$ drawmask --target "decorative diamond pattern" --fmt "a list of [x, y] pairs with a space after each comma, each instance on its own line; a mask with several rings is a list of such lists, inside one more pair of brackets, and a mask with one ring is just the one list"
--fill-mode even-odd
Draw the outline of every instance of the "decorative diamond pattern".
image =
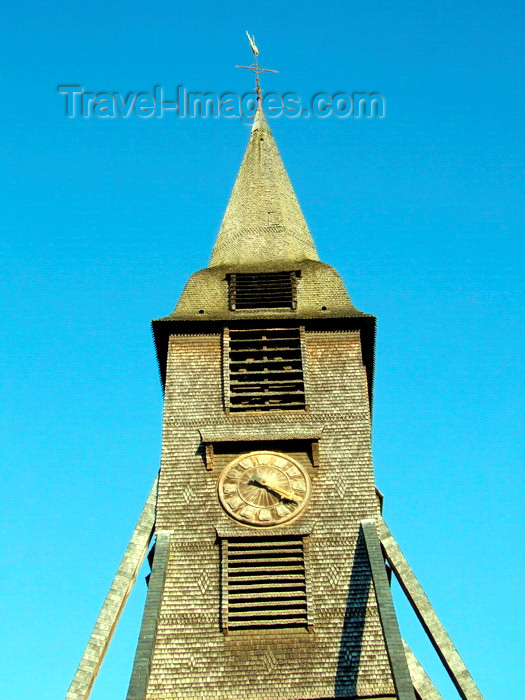
[[331, 563], [327, 568], [327, 574], [330, 585], [333, 589], [337, 588], [339, 584], [341, 576], [340, 568], [334, 563]]
[[268, 646], [266, 649], [264, 654], [262, 658], [267, 671], [272, 671], [277, 664], [277, 660], [274, 655], [271, 648]]
[[347, 490], [347, 485], [345, 481], [343, 480], [337, 480], [335, 483], [335, 488], [340, 498], [342, 499], [345, 497]]
[[342, 656], [342, 664], [345, 669], [348, 670], [355, 668], [357, 666], [359, 659], [359, 653], [352, 649], [348, 646], [346, 646], [343, 651]]
[[188, 483], [184, 488], [182, 494], [183, 498], [187, 505], [192, 499], [194, 494], [193, 489], [190, 483]]
[[203, 570], [197, 580], [198, 587], [203, 595], [208, 591], [211, 581], [210, 576], [206, 570]]

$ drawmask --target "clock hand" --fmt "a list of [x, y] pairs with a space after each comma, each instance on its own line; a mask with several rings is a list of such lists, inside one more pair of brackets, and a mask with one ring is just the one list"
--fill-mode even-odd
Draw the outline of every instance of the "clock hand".
[[276, 485], [272, 482], [257, 475], [252, 475], [252, 481], [272, 491], [287, 500], [292, 501], [298, 505], [300, 501], [297, 496], [297, 495], [280, 487]]

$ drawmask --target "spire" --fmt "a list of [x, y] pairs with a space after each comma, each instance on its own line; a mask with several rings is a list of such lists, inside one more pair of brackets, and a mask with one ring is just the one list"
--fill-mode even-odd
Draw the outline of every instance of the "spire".
[[270, 262], [299, 261], [304, 259], [319, 260], [314, 243], [276, 145], [259, 99], [250, 138], [218, 236], [212, 254], [209, 266], [230, 265], [255, 266]]

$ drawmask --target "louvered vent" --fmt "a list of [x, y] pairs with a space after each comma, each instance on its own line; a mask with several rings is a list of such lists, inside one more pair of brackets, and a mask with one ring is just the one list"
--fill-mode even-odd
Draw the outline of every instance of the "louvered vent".
[[296, 309], [296, 294], [297, 272], [276, 272], [275, 273], [239, 274], [231, 274], [229, 278], [229, 297], [231, 310], [254, 309]]
[[282, 329], [250, 330], [231, 330], [229, 336], [230, 412], [305, 409], [305, 398], [300, 339], [300, 329], [296, 328]]
[[231, 538], [224, 542], [226, 551], [224, 558], [227, 571], [227, 604], [225, 612], [227, 619], [227, 628], [231, 630], [239, 629], [286, 628], [306, 627], [308, 623], [305, 566], [303, 541], [301, 537], [248, 537], [244, 538]]

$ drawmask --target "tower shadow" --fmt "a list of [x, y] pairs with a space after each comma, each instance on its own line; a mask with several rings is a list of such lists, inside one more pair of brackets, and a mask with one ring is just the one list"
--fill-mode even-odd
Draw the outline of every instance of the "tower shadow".
[[336, 698], [354, 698], [357, 694], [357, 680], [363, 644], [363, 638], [367, 607], [372, 578], [363, 534], [360, 530], [355, 550], [347, 597], [345, 616], [341, 638], [334, 694]]

